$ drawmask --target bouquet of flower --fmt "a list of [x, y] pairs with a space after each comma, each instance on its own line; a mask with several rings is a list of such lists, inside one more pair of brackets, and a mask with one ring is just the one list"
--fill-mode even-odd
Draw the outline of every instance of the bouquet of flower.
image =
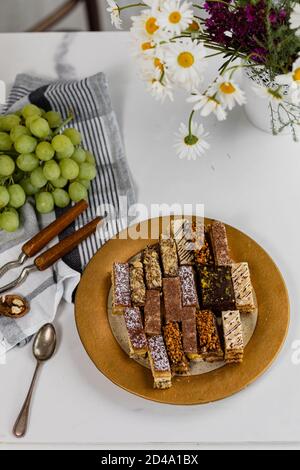
[[[291, 19], [294, 8], [299, 1], [285, 0], [208, 0], [204, 1], [196, 0], [192, 3], [187, 0], [145, 0], [139, 3], [121, 5], [113, 0], [108, 0], [112, 23], [119, 29], [122, 25], [122, 13], [126, 8], [141, 7], [140, 15], [132, 17], [132, 32], [134, 52], [139, 64], [142, 78], [146, 81], [148, 90], [158, 100], [162, 102], [166, 99], [173, 100], [173, 95], [176, 88], [184, 88], [189, 95], [187, 101], [193, 106], [187, 125], [181, 124], [176, 147], [180, 158], [194, 159], [204, 153], [209, 146], [205, 139], [207, 135], [201, 122], [197, 122], [195, 118], [197, 113], [203, 118], [213, 113], [219, 121], [226, 119], [228, 112], [236, 105], [246, 104], [246, 96], [236, 80], [236, 72], [243, 68], [253, 80], [253, 88], [259, 96], [268, 100], [270, 115], [270, 124], [275, 135], [290, 127], [295, 140], [300, 124], [300, 43], [299, 28], [292, 26]], [[222, 63], [213, 82], [207, 86], [203, 86], [206, 66], [210, 58], [216, 56], [222, 57]]]

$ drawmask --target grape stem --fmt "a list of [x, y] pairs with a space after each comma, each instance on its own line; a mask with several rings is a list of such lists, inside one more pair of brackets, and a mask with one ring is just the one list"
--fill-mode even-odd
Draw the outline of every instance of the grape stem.
[[74, 119], [74, 117], [73, 113], [70, 113], [66, 120], [58, 127], [54, 133], [54, 136], [59, 134], [64, 127], [70, 122]]

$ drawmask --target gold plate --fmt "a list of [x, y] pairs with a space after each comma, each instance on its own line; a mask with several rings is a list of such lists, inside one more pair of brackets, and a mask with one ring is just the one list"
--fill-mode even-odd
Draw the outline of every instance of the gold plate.
[[[90, 358], [101, 372], [115, 384], [130, 392], [147, 399], [161, 403], [183, 405], [203, 404], [223, 399], [240, 391], [252, 383], [266, 371], [277, 357], [285, 340], [289, 324], [289, 302], [287, 290], [280, 271], [267, 253], [252, 239], [238, 230], [227, 225], [227, 235], [233, 259], [237, 261], [247, 261], [250, 267], [251, 275], [259, 307], [259, 315], [256, 329], [245, 351], [244, 362], [240, 365], [229, 365], [206, 374], [186, 377], [174, 377], [172, 389], [164, 390], [154, 390], [151, 372], [129, 358], [116, 341], [110, 329], [107, 312], [107, 304], [111, 283], [111, 272], [113, 261], [126, 262], [149, 244], [157, 243], [157, 238], [138, 239], [126, 238], [126, 231], [120, 233], [118, 237], [107, 242], [89, 263], [83, 275], [77, 291], [75, 306], [75, 313], [77, 328], [82, 342]], [[156, 233], [161, 233], [163, 224], [166, 225], [169, 218], [162, 218], [145, 221], [135, 227], [136, 232], [146, 230], [151, 233], [150, 228], [157, 227]], [[206, 225], [212, 221], [205, 219]]]

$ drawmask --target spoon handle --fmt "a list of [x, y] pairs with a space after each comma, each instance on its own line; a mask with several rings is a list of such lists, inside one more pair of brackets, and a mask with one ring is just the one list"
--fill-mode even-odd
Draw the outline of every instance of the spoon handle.
[[30, 409], [31, 400], [34, 388], [38, 373], [41, 363], [37, 361], [37, 364], [31, 384], [26, 398], [22, 408], [14, 426], [13, 430], [13, 434], [18, 438], [24, 437], [26, 433], [27, 429], [29, 413]]

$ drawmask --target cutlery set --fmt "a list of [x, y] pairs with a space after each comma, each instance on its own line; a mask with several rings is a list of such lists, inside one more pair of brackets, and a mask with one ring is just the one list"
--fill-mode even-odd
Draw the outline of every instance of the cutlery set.
[[[17, 260], [8, 262], [0, 268], [0, 279], [12, 269], [21, 268], [29, 259], [34, 258], [33, 262], [24, 268], [16, 279], [9, 283], [0, 287], [0, 295], [19, 286], [26, 281], [29, 274], [34, 271], [44, 271], [73, 250], [83, 241], [96, 232], [98, 226], [104, 217], [97, 217], [84, 226], [45, 251], [39, 254], [52, 240], [60, 234], [81, 214], [87, 209], [88, 204], [84, 199], [74, 205], [71, 209], [59, 217], [53, 222], [24, 244]], [[27, 428], [30, 405], [34, 387], [40, 366], [52, 357], [55, 351], [56, 345], [56, 332], [53, 324], [46, 324], [40, 329], [35, 338], [33, 345], [33, 354], [37, 362], [36, 368], [29, 391], [17, 420], [13, 429], [14, 435], [19, 438], [25, 435]], [[3, 303], [9, 301], [10, 297], [15, 297], [21, 300], [21, 297], [17, 296], [6, 295], [2, 297]]]

